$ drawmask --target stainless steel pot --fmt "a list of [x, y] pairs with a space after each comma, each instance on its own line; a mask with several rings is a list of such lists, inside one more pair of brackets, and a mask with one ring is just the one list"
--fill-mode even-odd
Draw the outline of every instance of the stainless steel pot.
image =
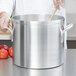
[[66, 27], [66, 29], [64, 27], [64, 21], [65, 21], [63, 17], [59, 16], [54, 16], [53, 20], [52, 21], [48, 21], [50, 17], [50, 15], [24, 15], [26, 16], [22, 15], [24, 16], [17, 16], [13, 17], [14, 23], [15, 21], [14, 37], [14, 64], [18, 65], [19, 66], [28, 68], [37, 69], [44, 69], [56, 67], [62, 65], [64, 62], [64, 34], [62, 33], [66, 32], [64, 31], [69, 29], [73, 26], [72, 25], [71, 23], [70, 25]]

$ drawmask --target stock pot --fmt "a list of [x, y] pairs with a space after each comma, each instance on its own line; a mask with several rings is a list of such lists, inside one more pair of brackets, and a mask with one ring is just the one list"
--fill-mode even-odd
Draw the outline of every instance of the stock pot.
[[15, 64], [22, 67], [36, 69], [43, 69], [52, 68], [62, 65], [64, 62], [64, 40], [65, 42], [64, 34], [65, 34], [64, 32], [71, 28], [74, 25], [72, 24], [67, 25], [69, 26], [64, 27], [64, 21], [65, 21], [64, 17], [59, 16], [55, 15], [52, 20], [53, 21], [49, 21], [50, 15], [36, 15], [32, 14], [34, 15], [24, 15], [14, 16], [13, 18], [15, 25], [13, 36], [14, 46], [14, 64]]

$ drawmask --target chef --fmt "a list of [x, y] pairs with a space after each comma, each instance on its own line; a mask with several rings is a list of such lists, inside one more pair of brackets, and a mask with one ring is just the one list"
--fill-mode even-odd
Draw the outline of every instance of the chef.
[[[65, 0], [0, 0], [0, 30], [4, 31], [3, 30], [4, 28], [2, 27], [6, 25], [7, 27], [9, 20], [9, 19], [12, 13], [14, 17], [16, 15], [33, 14], [52, 14], [54, 10], [54, 8], [58, 8], [59, 9], [56, 14], [59, 15], [61, 15], [65, 17], [65, 11], [64, 4]], [[59, 4], [61, 6], [56, 6]]]
[[9, 20], [12, 13], [14, 17], [16, 15], [32, 14], [52, 14], [55, 8], [59, 9], [58, 10], [56, 13], [57, 15], [64, 16], [66, 19], [65, 10], [64, 4], [65, 0], [0, 0], [0, 30], [6, 32], [4, 28], [4, 26], [8, 26]]

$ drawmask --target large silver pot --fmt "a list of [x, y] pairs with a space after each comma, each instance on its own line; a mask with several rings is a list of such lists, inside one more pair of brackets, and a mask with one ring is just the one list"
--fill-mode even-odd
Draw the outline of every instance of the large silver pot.
[[14, 64], [18, 65], [19, 66], [28, 68], [37, 69], [43, 69], [56, 67], [62, 65], [64, 62], [64, 34], [63, 34], [66, 29], [67, 31], [67, 28], [69, 28], [73, 25], [69, 25], [65, 30], [64, 25], [64, 21], [65, 21], [63, 17], [59, 16], [54, 16], [53, 20], [51, 21], [49, 21], [50, 15], [24, 15], [26, 16], [22, 15], [24, 16], [17, 16], [13, 17], [14, 23], [15, 21], [14, 37]]

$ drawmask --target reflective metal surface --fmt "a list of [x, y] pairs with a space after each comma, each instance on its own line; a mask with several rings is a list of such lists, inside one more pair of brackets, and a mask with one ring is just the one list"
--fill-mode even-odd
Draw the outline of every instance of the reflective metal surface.
[[67, 51], [67, 55], [66, 64], [66, 76], [76, 76], [76, 49], [71, 49]]
[[13, 65], [12, 60], [11, 58], [4, 60], [0, 60], [0, 76], [63, 76], [63, 66], [61, 66], [57, 68], [45, 70], [35, 70], [22, 68], [18, 67], [15, 65]]
[[33, 70], [27, 69], [25, 70], [21, 68], [21, 70], [19, 70], [19, 67], [15, 66], [14, 67], [15, 71], [14, 69], [14, 74], [12, 75], [17, 76], [63, 76], [63, 66], [57, 68], [45, 70]]
[[11, 58], [2, 60], [0, 58], [0, 76], [13, 76], [13, 62]]
[[[76, 49], [70, 49], [67, 51], [66, 60], [66, 64], [63, 66], [57, 68], [46, 70], [32, 70], [18, 67], [15, 65], [13, 65], [13, 60], [11, 58], [3, 60], [0, 59], [0, 76], [72, 76], [76, 76]], [[64, 74], [65, 71], [65, 75]]]
[[61, 30], [64, 29], [64, 18], [59, 16], [54, 16], [53, 20], [51, 21], [52, 22], [48, 21], [50, 17], [50, 15], [28, 15], [24, 16], [17, 16], [13, 18], [15, 23], [14, 39], [14, 63], [19, 66], [29, 68], [38, 69], [42, 69], [55, 67], [63, 64], [64, 46], [64, 36], [62, 36]]

